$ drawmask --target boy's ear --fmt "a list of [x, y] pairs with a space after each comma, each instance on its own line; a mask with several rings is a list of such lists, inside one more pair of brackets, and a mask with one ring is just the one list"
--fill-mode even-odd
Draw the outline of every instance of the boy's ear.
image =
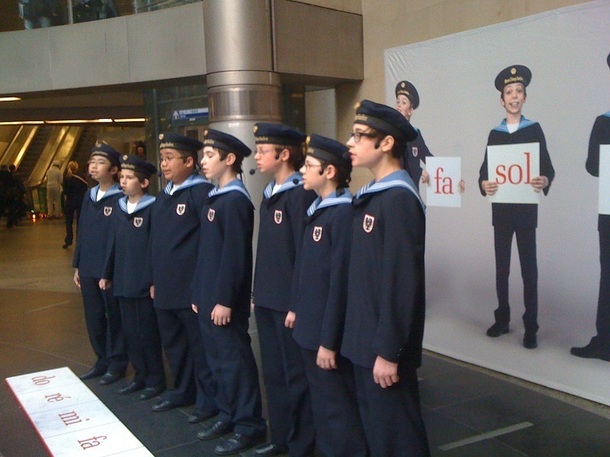
[[[190, 166], [194, 167], [195, 165], [195, 159], [192, 155], [188, 155], [186, 158], [185, 164], [188, 166]], [[190, 163], [189, 161], [190, 159]]]
[[280, 153], [280, 160], [287, 162], [290, 158], [290, 150], [286, 148], [284, 148]]
[[109, 170], [111, 174], [118, 174], [120, 170], [118, 166], [112, 164]]
[[148, 178], [144, 178], [142, 182], [141, 183], [141, 187], [144, 189], [150, 186], [150, 180]]
[[329, 180], [333, 180], [337, 175], [337, 169], [334, 164], [329, 164], [325, 167], [325, 171], [326, 179]]
[[386, 135], [383, 139], [380, 140], [380, 145], [383, 151], [386, 152], [390, 151], [394, 148], [395, 141], [394, 137], [390, 135]]
[[225, 159], [227, 165], [230, 166], [234, 164], [236, 160], [236, 156], [233, 152], [229, 152]]

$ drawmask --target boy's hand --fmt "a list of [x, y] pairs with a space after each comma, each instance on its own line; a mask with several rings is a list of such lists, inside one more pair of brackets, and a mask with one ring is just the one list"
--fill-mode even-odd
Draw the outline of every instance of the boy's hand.
[[425, 184], [429, 184], [429, 174], [424, 170], [422, 170], [421, 181], [421, 182]]
[[328, 349], [322, 346], [320, 346], [318, 351], [316, 360], [317, 366], [325, 370], [331, 370], [337, 368], [336, 361], [336, 352]]
[[108, 290], [111, 286], [112, 282], [107, 279], [102, 278], [101, 280], [100, 278], [98, 285], [101, 290]]
[[379, 356], [377, 356], [373, 369], [373, 375], [375, 383], [380, 385], [380, 387], [385, 388], [389, 387], [398, 382], [400, 378], [399, 378], [397, 370], [398, 364], [389, 361]]
[[531, 183], [531, 184], [534, 188], [536, 192], [539, 192], [548, 186], [549, 182], [548, 178], [544, 176], [539, 176], [532, 178]]
[[218, 303], [214, 308], [211, 313], [211, 319], [215, 325], [221, 326], [222, 325], [226, 325], [230, 323], [231, 315], [231, 308], [226, 307]]
[[192, 304], [191, 307], [194, 313], [198, 314], [198, 308], [196, 304]]
[[79, 288], [81, 287], [80, 283], [80, 279], [79, 272], [78, 268], [76, 268], [74, 273], [73, 280], [77, 287]]
[[487, 195], [490, 196], [494, 195], [497, 192], [498, 188], [498, 183], [486, 180], [482, 182], [482, 186]]
[[294, 328], [295, 321], [296, 319], [296, 315], [293, 311], [289, 311], [286, 316], [285, 321], [285, 327], [288, 328]]
[[154, 294], [155, 288], [154, 290], [154, 285], [151, 285], [149, 289], [149, 292], [151, 299], [155, 300], [154, 299]]

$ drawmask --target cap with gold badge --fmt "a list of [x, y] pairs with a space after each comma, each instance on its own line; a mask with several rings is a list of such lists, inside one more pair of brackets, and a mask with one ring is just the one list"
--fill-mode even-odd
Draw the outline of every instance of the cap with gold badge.
[[502, 92], [507, 85], [514, 83], [522, 83], [526, 88], [529, 84], [532, 77], [532, 73], [528, 67], [521, 65], [512, 65], [501, 71], [497, 76], [495, 80], [495, 86], [498, 91]]
[[396, 85], [395, 92], [395, 96], [403, 95], [407, 97], [411, 103], [412, 109], [417, 109], [419, 105], [420, 101], [418, 93], [414, 85], [408, 81], [401, 81]]

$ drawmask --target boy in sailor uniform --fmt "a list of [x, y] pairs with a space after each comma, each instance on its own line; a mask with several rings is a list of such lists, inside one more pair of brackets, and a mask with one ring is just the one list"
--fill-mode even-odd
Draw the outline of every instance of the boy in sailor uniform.
[[122, 155], [121, 160], [120, 184], [125, 196], [116, 201], [112, 217], [112, 224], [106, 258], [106, 265], [103, 277], [99, 283], [100, 289], [107, 290], [112, 285], [114, 294], [120, 304], [127, 352], [130, 361], [135, 371], [132, 381], [126, 386], [119, 390], [119, 394], [125, 395], [139, 391], [143, 391], [139, 396], [139, 400], [147, 400], [160, 394], [165, 389], [165, 377], [160, 338], [157, 320], [150, 292], [150, 284], [143, 267], [150, 262], [149, 240], [151, 217], [151, 211], [155, 198], [147, 193], [151, 175], [158, 171], [154, 165], [134, 155]]
[[[509, 289], [508, 283], [510, 268], [511, 247], [513, 234], [516, 236], [524, 286], [524, 299], [525, 311], [523, 318], [525, 330], [523, 346], [529, 349], [536, 349], [538, 324], [537, 319], [538, 297], [537, 286], [538, 275], [536, 253], [536, 233], [538, 210], [538, 204], [492, 203], [492, 215], [494, 230], [494, 242], [496, 265], [496, 287], [498, 299], [498, 307], [494, 312], [495, 322], [487, 331], [488, 337], [496, 337], [509, 332], [510, 312], [508, 293]], [[543, 191], [547, 196], [555, 173], [547, 148], [544, 134], [539, 123], [526, 119], [521, 113], [526, 100], [526, 88], [531, 80], [531, 72], [527, 67], [520, 65], [513, 65], [501, 71], [496, 78], [495, 87], [501, 94], [501, 104], [505, 108], [507, 117], [489, 135], [487, 146], [526, 143], [540, 143], [540, 176], [531, 178], [531, 185], [538, 192]], [[480, 170], [479, 185], [482, 196], [493, 195], [498, 191], [498, 183], [488, 180], [487, 150]]]
[[[571, 354], [583, 358], [595, 358], [610, 362], [610, 214], [598, 214], [598, 226], [600, 250], [600, 279], [597, 314], [596, 319], [596, 334], [585, 347], [571, 347]], [[586, 169], [591, 176], [599, 177], [600, 145], [610, 145], [610, 111], [596, 118], [590, 136], [588, 154], [586, 165]], [[600, 195], [599, 198], [610, 198], [610, 195]], [[607, 63], [610, 68], [610, 53], [607, 58]]]
[[161, 401], [153, 406], [153, 411], [160, 412], [195, 403], [194, 413], [188, 419], [189, 423], [197, 423], [216, 415], [218, 411], [215, 403], [216, 387], [206, 357], [197, 317], [192, 311], [192, 277], [196, 265], [200, 223], [199, 212], [213, 186], [197, 173], [198, 151], [204, 146], [199, 140], [173, 133], [162, 133], [159, 137], [160, 169], [168, 184], [158, 195], [152, 208], [151, 236], [151, 292], [156, 310], [163, 347], [173, 377], [173, 387], [161, 394]]
[[119, 305], [111, 290], [100, 290], [99, 282], [103, 275], [105, 264], [106, 244], [116, 200], [123, 196], [117, 181], [120, 154], [108, 144], [97, 142], [92, 149], [88, 166], [89, 175], [99, 183], [85, 194], [79, 218], [79, 228], [72, 266], [76, 269], [74, 275], [74, 282], [81, 290], [89, 339], [97, 358], [95, 365], [86, 373], [79, 377], [84, 380], [102, 377], [99, 383], [103, 385], [111, 384], [124, 376], [128, 363], [126, 353]]
[[[403, 166], [409, 173], [413, 181], [418, 185], [420, 181], [425, 184], [429, 182], [429, 175], [421, 166], [421, 162], [426, 163], [426, 157], [433, 157], [427, 146], [420, 130], [416, 129], [418, 136], [407, 144], [403, 158]], [[400, 81], [395, 88], [396, 101], [398, 111], [410, 122], [414, 110], [418, 108], [420, 101], [419, 95], [414, 85], [408, 81]]]
[[206, 427], [196, 436], [203, 440], [212, 440], [233, 431], [232, 435], [213, 449], [217, 455], [231, 455], [245, 450], [265, 439], [266, 423], [262, 416], [262, 402], [258, 379], [258, 371], [251, 346], [251, 339], [248, 333], [249, 322], [252, 273], [252, 242], [254, 218], [254, 205], [242, 181], [237, 178], [244, 158], [250, 155], [250, 149], [234, 136], [212, 129], [205, 131], [203, 155], [201, 162], [202, 171], [207, 178], [218, 183], [208, 194], [208, 198], [200, 213], [200, 239], [197, 265], [193, 279], [193, 310], [197, 312], [208, 361], [218, 387], [216, 402], [220, 411], [214, 423]]
[[266, 388], [271, 439], [270, 443], [255, 450], [255, 455], [262, 456], [276, 455], [287, 452], [296, 457], [305, 456], [311, 453], [314, 447], [314, 434], [309, 391], [299, 348], [292, 336], [290, 306], [290, 297], [296, 254], [301, 245], [306, 211], [316, 196], [314, 192], [303, 189], [301, 174], [297, 172], [303, 161], [303, 143], [306, 136], [297, 130], [280, 124], [259, 123], [254, 126], [256, 146], [255, 161], [260, 172], [272, 174], [273, 180], [266, 186], [260, 209], [260, 222], [253, 293], [254, 310], [259, 334], [263, 376]]
[[401, 159], [406, 143], [416, 138], [417, 132], [396, 109], [364, 99], [357, 107], [351, 138], [348, 143], [352, 166], [368, 168], [375, 179], [359, 190], [354, 199], [354, 213], [348, 279], [348, 293], [344, 335], [341, 351], [353, 364], [359, 410], [371, 457], [430, 456], [424, 424], [422, 419], [416, 370], [421, 364], [425, 309], [424, 251], [425, 247], [425, 217], [424, 206], [415, 184], [408, 173], [401, 166]]
[[358, 411], [351, 362], [339, 354], [343, 333], [347, 292], [347, 278], [353, 213], [352, 196], [348, 188], [352, 168], [348, 149], [343, 143], [313, 134], [307, 140], [307, 152], [304, 165], [301, 169], [305, 189], [315, 191], [318, 197], [308, 209], [302, 247], [297, 261], [293, 291], [293, 308], [296, 313], [293, 336], [300, 346], [311, 394], [317, 446], [323, 456], [329, 457], [333, 456], [356, 457], [369, 455]]

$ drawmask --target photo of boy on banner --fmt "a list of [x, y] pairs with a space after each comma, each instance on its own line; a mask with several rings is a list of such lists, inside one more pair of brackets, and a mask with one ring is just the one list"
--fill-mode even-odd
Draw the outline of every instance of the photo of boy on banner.
[[[599, 209], [598, 226], [600, 250], [600, 263], [601, 269], [596, 324], [597, 335], [593, 337], [585, 347], [572, 347], [570, 351], [572, 355], [583, 358], [595, 358], [610, 362], [610, 207], [610, 155], [610, 111], [597, 117], [591, 132], [586, 163], [586, 169], [591, 176], [599, 177]], [[610, 53], [607, 58], [607, 63], [610, 68]]]
[[[516, 199], [512, 202], [492, 203], [492, 221], [494, 228], [494, 242], [496, 266], [496, 288], [498, 300], [498, 307], [495, 311], [495, 322], [486, 332], [489, 337], [498, 337], [509, 332], [510, 310], [508, 297], [511, 249], [513, 233], [516, 237], [524, 286], [524, 298], [525, 312], [523, 316], [525, 331], [523, 346], [529, 349], [537, 348], [537, 332], [538, 328], [537, 315], [538, 299], [537, 287], [538, 277], [536, 251], [536, 234], [538, 207], [537, 203], [523, 203], [523, 200]], [[501, 94], [501, 104], [506, 111], [506, 117], [499, 126], [491, 130], [488, 139], [488, 149], [479, 173], [479, 187], [483, 196], [494, 196], [501, 186], [507, 185], [497, 175], [495, 179], [489, 172], [488, 160], [489, 147], [504, 145], [521, 145], [525, 143], [539, 143], [539, 175], [532, 175], [527, 179], [536, 192], [542, 191], [547, 195], [555, 173], [547, 148], [544, 134], [539, 123], [526, 119], [521, 113], [527, 97], [526, 88], [531, 80], [531, 71], [526, 66], [514, 65], [503, 69], [496, 77], [495, 86]], [[515, 163], [505, 165], [507, 171]], [[493, 170], [498, 174], [498, 164]]]
[[[419, 129], [415, 128], [418, 133], [417, 138], [407, 144], [403, 158], [403, 168], [408, 171], [415, 184], [419, 186], [419, 182], [425, 183], [429, 183], [429, 175], [421, 166], [421, 162], [426, 163], [426, 157], [433, 157], [427, 146]], [[414, 85], [410, 82], [405, 80], [398, 83], [395, 88], [397, 110], [410, 122], [414, 110], [418, 108], [420, 101], [419, 95]]]

